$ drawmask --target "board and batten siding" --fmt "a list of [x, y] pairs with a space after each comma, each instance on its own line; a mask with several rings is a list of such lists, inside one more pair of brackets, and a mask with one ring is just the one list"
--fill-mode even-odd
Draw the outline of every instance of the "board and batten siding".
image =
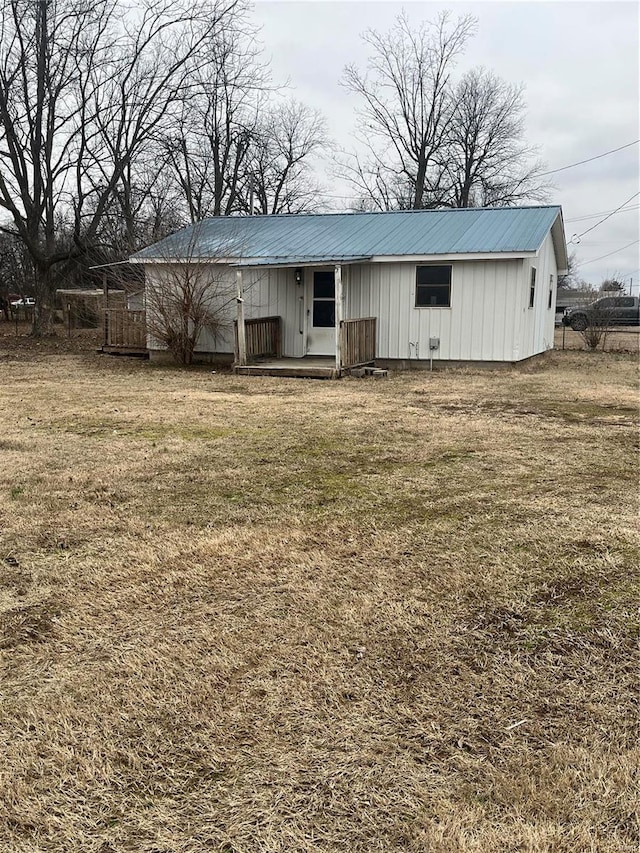
[[[282, 324], [282, 339], [283, 355], [300, 358], [303, 354], [303, 336], [300, 332], [300, 323], [303, 318], [302, 288], [296, 286], [294, 269], [244, 270], [243, 275], [245, 319], [280, 315]], [[220, 312], [222, 327], [215, 338], [207, 328], [201, 332], [196, 347], [196, 353], [234, 354], [234, 321], [236, 317], [236, 269], [228, 266], [211, 264], [206, 272], [211, 286], [216, 292], [221, 305]], [[145, 269], [146, 287], [150, 290], [166, 276], [176, 279], [177, 271], [169, 272], [164, 264], [148, 264]], [[150, 349], [163, 349], [161, 343], [149, 339], [148, 344]]]
[[[546, 351], [553, 348], [555, 321], [555, 310], [557, 291], [557, 262], [551, 234], [549, 231], [535, 258], [524, 258], [524, 277], [522, 323], [522, 344], [520, 358], [526, 358]], [[530, 284], [532, 267], [536, 267], [536, 282], [534, 307], [529, 309]], [[550, 276], [553, 276], [553, 290], [551, 304], [549, 309]]]
[[[549, 232], [535, 257], [487, 260], [429, 260], [421, 263], [450, 264], [452, 268], [450, 308], [415, 307], [416, 262], [377, 262], [343, 266], [343, 316], [347, 319], [377, 317], [377, 358], [381, 360], [416, 361], [427, 362], [432, 354], [435, 361], [457, 361], [515, 362], [545, 351], [553, 347], [557, 277], [557, 266], [552, 237]], [[310, 305], [305, 302], [305, 287], [296, 283], [294, 269], [243, 269], [245, 319], [279, 315], [282, 323], [282, 355], [297, 358], [303, 357]], [[201, 333], [196, 349], [200, 353], [234, 354], [233, 322], [236, 316], [236, 268], [212, 264], [208, 273], [223, 305], [224, 326], [215, 339], [206, 329]], [[169, 271], [165, 265], [147, 264], [145, 270], [148, 289]], [[532, 265], [536, 267], [536, 287], [534, 307], [529, 309], [530, 278]], [[439, 348], [430, 353], [430, 338], [439, 338]], [[312, 280], [313, 269], [304, 269], [304, 280]], [[548, 303], [551, 275], [553, 279], [551, 308]]]
[[521, 297], [523, 282], [523, 261], [518, 259], [489, 261], [452, 261], [451, 304], [450, 308], [433, 308], [415, 307], [416, 263], [379, 263], [350, 266], [345, 288], [345, 317], [378, 317], [377, 357], [381, 359], [426, 360], [430, 357], [429, 338], [439, 338], [440, 347], [432, 352], [434, 360], [514, 361], [524, 357], [520, 352]]
[[286, 357], [299, 358], [303, 356], [304, 335], [300, 330], [304, 330], [305, 315], [304, 317], [304, 286], [296, 284], [294, 268], [281, 269], [243, 270], [243, 281], [245, 296], [245, 319], [273, 316], [280, 316], [282, 333], [282, 354]]

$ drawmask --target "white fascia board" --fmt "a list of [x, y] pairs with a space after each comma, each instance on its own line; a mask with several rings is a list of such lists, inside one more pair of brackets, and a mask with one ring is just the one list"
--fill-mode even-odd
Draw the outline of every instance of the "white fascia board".
[[420, 255], [378, 256], [373, 256], [370, 262], [381, 263], [397, 263], [401, 262], [416, 263], [430, 263], [460, 261], [488, 261], [499, 260], [522, 259], [536, 256], [537, 252], [507, 252], [501, 253], [494, 252], [490, 253], [460, 253], [454, 254]]
[[567, 268], [568, 262], [568, 254], [562, 212], [560, 209], [551, 227], [543, 239], [537, 251], [540, 251], [550, 232], [551, 234], [554, 250], [556, 256], [557, 276], [565, 275], [569, 272]]

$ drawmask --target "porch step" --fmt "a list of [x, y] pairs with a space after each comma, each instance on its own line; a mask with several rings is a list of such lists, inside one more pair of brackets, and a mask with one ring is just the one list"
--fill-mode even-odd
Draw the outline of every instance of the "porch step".
[[364, 367], [352, 368], [349, 375], [360, 378], [368, 377], [377, 378], [388, 378], [388, 370], [374, 367], [375, 366], [362, 366]]

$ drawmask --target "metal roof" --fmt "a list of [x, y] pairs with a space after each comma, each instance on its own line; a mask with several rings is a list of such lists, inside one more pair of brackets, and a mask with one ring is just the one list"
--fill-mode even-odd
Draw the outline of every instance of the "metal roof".
[[409, 256], [502, 253], [525, 253], [537, 251], [553, 225], [557, 252], [561, 241], [565, 253], [561, 208], [557, 206], [534, 206], [530, 207], [400, 211], [375, 213], [292, 214], [288, 215], [213, 217], [188, 227], [137, 253], [131, 259], [136, 262], [148, 260], [224, 259], [254, 265], [294, 265], [298, 263], [322, 263], [366, 259], [376, 256]]
[[346, 265], [361, 262], [371, 261], [371, 256], [312, 256], [308, 256], [265, 257], [251, 258], [233, 261], [230, 265], [234, 267], [287, 267], [294, 266], [298, 267], [309, 266], [315, 266], [326, 263], [335, 263]]

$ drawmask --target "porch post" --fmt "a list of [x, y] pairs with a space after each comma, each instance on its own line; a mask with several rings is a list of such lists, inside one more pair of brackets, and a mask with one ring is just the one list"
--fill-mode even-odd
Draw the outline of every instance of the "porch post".
[[242, 277], [242, 270], [236, 270], [236, 288], [237, 310], [237, 327], [238, 349], [238, 366], [246, 366], [247, 362], [246, 343], [246, 333], [244, 315], [244, 295]]
[[336, 369], [339, 373], [342, 365], [341, 340], [341, 326], [343, 318], [343, 299], [342, 270], [341, 265], [336, 265], [334, 270], [335, 286], [335, 328], [336, 350], [335, 360], [336, 364]]
[[[107, 271], [103, 270], [102, 276], [103, 292], [103, 345], [107, 346], [109, 342], [108, 324], [109, 322], [108, 307], [108, 278]], [[70, 308], [69, 310], [69, 325], [70, 323]]]

